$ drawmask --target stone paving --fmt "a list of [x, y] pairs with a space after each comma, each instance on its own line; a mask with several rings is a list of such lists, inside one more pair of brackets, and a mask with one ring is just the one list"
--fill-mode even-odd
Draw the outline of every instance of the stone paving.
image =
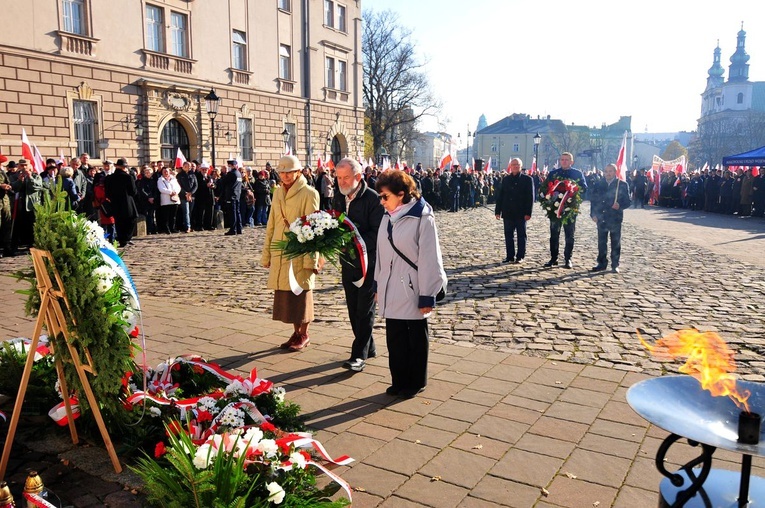
[[[595, 225], [580, 216], [573, 270], [540, 268], [547, 259], [547, 223], [539, 213], [532, 219], [527, 264], [520, 266], [499, 264], [504, 255], [501, 227], [489, 209], [437, 214], [450, 287], [448, 297], [433, 319], [428, 390], [415, 400], [399, 401], [383, 394], [389, 380], [384, 347], [363, 373], [352, 375], [340, 367], [348, 353], [350, 335], [337, 274], [331, 267], [321, 278], [316, 297], [319, 320], [311, 327], [312, 345], [302, 353], [285, 353], [276, 348], [291, 328], [269, 320], [271, 293], [263, 289], [266, 271], [258, 266], [263, 229], [251, 229], [239, 237], [223, 237], [220, 232], [140, 238], [124, 254], [142, 296], [151, 362], [182, 353], [197, 353], [242, 373], [256, 366], [260, 375], [287, 387], [288, 397], [301, 405], [317, 435], [333, 455], [349, 454], [358, 461], [337, 471], [354, 486], [354, 506], [406, 507], [411, 506], [614, 507], [627, 508], [656, 506], [659, 479], [652, 461], [665, 432], [647, 424], [625, 402], [626, 388], [640, 379], [674, 370], [676, 365], [653, 362], [638, 342], [634, 328], [642, 328], [649, 339], [688, 325], [719, 331], [736, 349], [742, 375], [752, 380], [763, 380], [761, 302], [764, 283], [758, 274], [765, 222], [727, 217], [709, 219], [721, 224], [709, 229], [695, 217], [668, 211], [627, 211], [621, 274], [588, 274], [595, 257]], [[30, 334], [30, 320], [21, 316], [21, 300], [11, 279], [1, 278], [0, 303], [7, 318], [0, 320], [2, 338]], [[715, 466], [737, 470], [738, 457], [728, 452], [717, 452]], [[24, 266], [25, 257], [0, 261], [0, 273]], [[104, 497], [89, 497], [76, 506], [105, 506]], [[670, 462], [676, 464], [689, 455], [681, 450]], [[755, 459], [756, 474], [763, 475], [762, 460]], [[115, 493], [108, 483], [101, 490]]]

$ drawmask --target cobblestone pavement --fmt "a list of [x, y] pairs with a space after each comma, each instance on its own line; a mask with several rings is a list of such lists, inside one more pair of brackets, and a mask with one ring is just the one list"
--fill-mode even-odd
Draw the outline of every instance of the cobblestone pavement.
[[[548, 221], [537, 208], [530, 224], [526, 263], [522, 265], [500, 264], [505, 252], [501, 223], [494, 218], [493, 210], [485, 207], [456, 213], [438, 212], [437, 220], [449, 285], [447, 297], [431, 320], [432, 338], [443, 343], [471, 342], [504, 351], [655, 374], [674, 368], [655, 362], [641, 345], [635, 331], [641, 329], [646, 337], [655, 339], [675, 329], [692, 327], [719, 332], [738, 352], [739, 370], [751, 380], [765, 380], [763, 300], [765, 282], [759, 275], [765, 244], [765, 221], [676, 210], [627, 210], [623, 233], [622, 274], [588, 272], [597, 254], [596, 228], [585, 212], [578, 218], [573, 270], [541, 268], [548, 257]], [[252, 228], [240, 236], [228, 237], [217, 231], [137, 238], [123, 254], [141, 293], [181, 302], [247, 309], [270, 315], [272, 292], [265, 289], [267, 271], [259, 266], [265, 228]], [[349, 330], [339, 273], [330, 265], [318, 279], [315, 294], [317, 323], [341, 324], [339, 333], [347, 334]], [[27, 257], [0, 261], [0, 273], [23, 266]]]

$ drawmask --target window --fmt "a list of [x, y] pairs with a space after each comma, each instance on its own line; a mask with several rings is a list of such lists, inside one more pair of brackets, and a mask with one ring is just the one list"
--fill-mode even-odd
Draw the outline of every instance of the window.
[[520, 148], [518, 143], [514, 143], [513, 146], [513, 152], [519, 152]]
[[330, 57], [326, 57], [326, 86], [329, 88], [335, 88], [335, 59]]
[[161, 158], [164, 160], [175, 160], [177, 153], [179, 147], [186, 158], [190, 160], [190, 150], [188, 134], [182, 124], [177, 119], [171, 119], [165, 126], [162, 131], [160, 140], [161, 144]]
[[171, 45], [170, 50], [170, 54], [180, 57], [185, 58], [189, 57], [187, 38], [187, 19], [186, 15], [175, 12], [171, 12], [170, 37]]
[[86, 35], [85, 24], [85, 9], [84, 0], [63, 0], [62, 4], [63, 18], [63, 28], [65, 32], [81, 35]]
[[97, 131], [97, 120], [96, 103], [91, 101], [73, 100], [73, 110], [72, 121], [73, 119], [75, 140], [77, 144], [77, 153], [84, 153], [95, 154], [97, 153], [95, 144]]
[[337, 15], [336, 24], [335, 28], [343, 32], [347, 32], [346, 25], [346, 7], [338, 4], [337, 7]]
[[290, 46], [281, 44], [280, 46], [279, 69], [279, 78], [285, 80], [291, 80], [291, 53]]
[[330, 27], [334, 27], [334, 2], [330, 0], [324, 0], [324, 24]]
[[234, 30], [232, 37], [232, 60], [234, 69], [243, 70], [248, 70], [246, 52], [246, 34], [240, 31]]
[[290, 0], [278, 0], [278, 8], [285, 11], [291, 11]]
[[738, 93], [737, 98], [737, 104], [743, 104], [744, 100], [744, 94], [742, 93]]
[[147, 49], [155, 52], [164, 53], [163, 22], [163, 12], [161, 8], [150, 5], [146, 5], [146, 17]]
[[252, 153], [252, 120], [248, 118], [238, 118], [238, 135], [240, 150], [240, 156], [242, 160], [253, 160]]
[[289, 146], [292, 154], [294, 155], [296, 152], [296, 123], [285, 123], [285, 129], [290, 133], [289, 140]]
[[338, 60], [338, 72], [337, 81], [338, 89], [344, 92], [347, 91], [347, 62], [340, 60]]

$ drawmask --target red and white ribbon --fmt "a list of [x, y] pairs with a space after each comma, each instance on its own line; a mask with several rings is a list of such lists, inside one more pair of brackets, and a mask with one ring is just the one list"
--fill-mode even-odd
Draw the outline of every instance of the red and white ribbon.
[[27, 506], [31, 505], [40, 508], [57, 508], [56, 506], [47, 501], [39, 495], [32, 493], [24, 492], [23, 495], [24, 498], [27, 502]]
[[[66, 406], [65, 402], [61, 402], [51, 409], [48, 414], [59, 426], [67, 426], [69, 423], [68, 416], [66, 412]], [[70, 403], [73, 419], [76, 420], [80, 415], [80, 411], [78, 403], [78, 399], [74, 397], [70, 397], [69, 401]]]
[[356, 227], [345, 214], [342, 214], [340, 218], [343, 224], [350, 229], [353, 234], [353, 241], [361, 263], [362, 277], [358, 280], [352, 283], [357, 287], [361, 287], [364, 283], [367, 274], [368, 258], [367, 247], [361, 235]]

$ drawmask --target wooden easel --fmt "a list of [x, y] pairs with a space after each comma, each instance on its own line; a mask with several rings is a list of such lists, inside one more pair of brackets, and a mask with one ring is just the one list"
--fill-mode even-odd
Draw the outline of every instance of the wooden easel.
[[[28, 352], [27, 358], [10, 422], [7, 436], [0, 462], [0, 479], [5, 477], [8, 462], [34, 361], [34, 353], [38, 346], [43, 324], [51, 338], [62, 335], [67, 345], [69, 356], [67, 360], [73, 363], [103, 439], [115, 471], [120, 474], [122, 468], [101, 415], [97, 401], [91, 387], [86, 373], [97, 375], [94, 369], [92, 359], [87, 348], [83, 353], [88, 364], [82, 364], [80, 353], [72, 343], [61, 303], [63, 301], [67, 311], [71, 313], [71, 308], [65, 293], [63, 283], [50, 252], [32, 248], [30, 252], [32, 256], [38, 291], [41, 299], [40, 307]], [[65, 405], [71, 437], [74, 444], [79, 442], [71, 407], [69, 394], [63, 369], [61, 355], [54, 355], [56, 368]], [[55, 277], [55, 286], [51, 279], [50, 272]], [[53, 341], [50, 345], [53, 354]]]

